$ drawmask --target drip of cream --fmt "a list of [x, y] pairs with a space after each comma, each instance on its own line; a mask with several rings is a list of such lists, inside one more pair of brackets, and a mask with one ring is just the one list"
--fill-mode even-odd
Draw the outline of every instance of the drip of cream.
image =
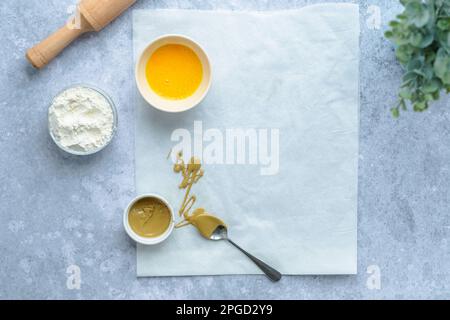
[[193, 156], [187, 164], [185, 164], [182, 158], [182, 154], [180, 151], [177, 155], [177, 161], [174, 166], [174, 172], [182, 174], [183, 179], [179, 187], [181, 189], [186, 189], [186, 192], [178, 214], [184, 219], [174, 227], [179, 228], [190, 224], [196, 227], [202, 236], [209, 239], [218, 226], [226, 226], [224, 222], [215, 216], [208, 213], [202, 208], [196, 208], [191, 214], [191, 210], [196, 200], [196, 195], [190, 195], [191, 188], [196, 183], [197, 183], [204, 173], [199, 160]]

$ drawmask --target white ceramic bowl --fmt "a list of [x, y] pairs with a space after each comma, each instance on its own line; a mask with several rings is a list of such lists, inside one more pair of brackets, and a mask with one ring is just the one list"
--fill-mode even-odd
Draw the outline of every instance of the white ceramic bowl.
[[[135, 76], [138, 89], [144, 99], [151, 105], [157, 109], [167, 112], [182, 112], [190, 109], [198, 105], [204, 98], [208, 92], [211, 84], [212, 76], [212, 72], [210, 62], [206, 53], [200, 45], [193, 40], [185, 36], [172, 34], [168, 34], [160, 37], [151, 42], [143, 51], [139, 57], [135, 69]], [[169, 44], [177, 44], [184, 45], [193, 50], [199, 58], [203, 68], [203, 79], [198, 88], [193, 95], [185, 99], [173, 100], [175, 99], [167, 99], [158, 95], [153, 91], [148, 83], [146, 76], [146, 68], [148, 61], [154, 52], [160, 47]]]
[[[159, 195], [155, 194], [143, 194], [133, 199], [127, 207], [124, 212], [123, 223], [125, 230], [130, 237], [135, 241], [141, 244], [146, 245], [154, 245], [160, 243], [168, 238], [172, 232], [174, 228], [175, 221], [174, 212], [172, 208], [166, 199]], [[171, 215], [171, 221], [166, 231], [161, 235], [157, 237], [143, 237], [134, 232], [131, 227], [129, 223], [128, 217], [130, 210], [135, 203], [139, 200], [145, 198], [155, 198], [163, 202], [168, 208]]]

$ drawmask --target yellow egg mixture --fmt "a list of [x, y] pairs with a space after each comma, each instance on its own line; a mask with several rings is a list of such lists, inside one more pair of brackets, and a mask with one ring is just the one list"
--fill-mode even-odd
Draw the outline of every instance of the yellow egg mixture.
[[167, 44], [159, 48], [153, 53], [148, 62], [146, 68], [146, 74], [147, 80], [151, 88], [155, 93], [164, 98], [177, 100], [187, 98], [194, 94], [200, 85], [203, 75], [203, 68], [200, 60], [195, 52], [186, 46], [177, 44]]

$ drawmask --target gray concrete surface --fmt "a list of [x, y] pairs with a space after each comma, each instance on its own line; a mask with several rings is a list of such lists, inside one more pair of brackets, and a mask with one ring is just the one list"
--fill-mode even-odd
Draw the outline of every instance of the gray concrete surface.
[[[24, 59], [25, 50], [64, 22], [68, 16], [67, 9], [75, 0], [2, 0], [0, 4], [1, 37], [0, 64], [0, 299], [101, 299], [131, 298], [142, 299], [241, 299], [368, 298], [450, 298], [450, 190], [450, 128], [449, 97], [444, 98], [424, 114], [404, 113], [398, 121], [391, 119], [388, 109], [395, 102], [401, 71], [394, 57], [392, 45], [383, 38], [383, 31], [388, 21], [401, 9], [396, 0], [361, 0], [361, 110], [358, 233], [358, 276], [291, 276], [274, 285], [261, 276], [180, 277], [136, 279], [135, 247], [122, 230], [121, 219], [122, 210], [134, 194], [133, 171], [133, 86], [131, 10], [99, 34], [87, 35], [68, 49], [47, 68], [39, 72], [32, 69]], [[85, 158], [70, 156], [59, 151], [47, 134], [47, 109], [51, 99], [62, 88], [78, 82], [94, 84], [109, 92], [115, 101], [119, 111], [119, 131], [112, 145], [99, 154]], [[167, 8], [249, 10], [289, 9], [320, 2], [311, 0], [195, 0], [165, 1], [139, 0], [136, 8]], [[65, 270], [71, 265], [79, 265], [81, 272], [81, 290], [69, 290], [66, 285], [68, 275]], [[378, 265], [381, 275], [381, 289], [371, 289], [366, 285], [370, 276], [366, 268]], [[381, 14], [381, 28], [377, 28], [371, 18], [379, 7]]]

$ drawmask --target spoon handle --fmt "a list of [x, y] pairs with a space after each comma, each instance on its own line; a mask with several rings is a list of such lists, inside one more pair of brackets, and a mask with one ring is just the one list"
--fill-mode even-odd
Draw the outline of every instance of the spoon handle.
[[266, 274], [269, 279], [275, 282], [280, 280], [282, 276], [281, 273], [276, 270], [257, 258], [247, 252], [231, 240], [227, 238], [228, 241], [242, 252], [249, 258]]

